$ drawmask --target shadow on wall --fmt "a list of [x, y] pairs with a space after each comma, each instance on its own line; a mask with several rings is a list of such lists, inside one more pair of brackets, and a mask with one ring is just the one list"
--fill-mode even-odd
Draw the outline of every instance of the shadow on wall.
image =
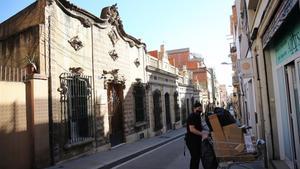
[[[37, 134], [48, 130], [48, 123], [40, 124], [32, 126], [30, 121], [31, 117], [29, 114], [26, 114], [26, 106], [23, 104], [21, 105], [15, 102], [11, 104], [1, 104], [0, 107], [1, 112], [0, 127], [0, 151], [1, 149], [0, 158], [0, 168], [27, 169], [35, 168], [33, 160], [38, 161], [44, 164], [44, 166], [49, 165], [49, 149], [42, 150], [41, 147], [36, 147], [33, 145], [38, 145], [43, 143], [48, 142], [48, 138], [35, 138], [35, 144], [34, 143], [33, 131]], [[34, 158], [34, 148], [39, 151], [45, 153], [45, 156], [37, 157]]]

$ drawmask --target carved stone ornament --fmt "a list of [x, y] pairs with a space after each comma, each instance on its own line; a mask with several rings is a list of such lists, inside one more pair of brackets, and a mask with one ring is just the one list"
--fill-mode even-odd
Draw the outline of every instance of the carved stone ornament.
[[126, 79], [125, 79], [124, 75], [121, 75], [118, 73], [119, 69], [114, 69], [110, 71], [103, 70], [102, 78], [104, 79], [104, 89], [107, 89], [108, 84], [112, 83], [113, 84], [121, 84], [124, 90], [125, 88], [125, 83]]
[[62, 81], [61, 82], [60, 86], [57, 90], [59, 93], [60, 91], [61, 96], [60, 100], [62, 101], [66, 101], [67, 100], [67, 96], [68, 90], [67, 82], [68, 81], [64, 80]]
[[293, 8], [298, 2], [298, 0], [285, 0], [287, 1], [283, 1], [280, 6], [276, 13], [274, 18], [271, 23], [268, 27], [262, 39], [263, 47], [264, 48], [266, 47], [274, 36], [276, 32], [277, 32], [284, 22], [286, 18]]
[[92, 24], [90, 20], [88, 19], [82, 19], [80, 20], [83, 26], [87, 28], [91, 27]]
[[134, 62], [134, 64], [137, 66], [135, 67], [139, 67], [140, 63], [140, 62], [139, 58], [136, 58]]
[[47, 5], [49, 6], [53, 4], [54, 0], [47, 0]]
[[135, 46], [135, 43], [132, 41], [127, 42], [129, 43], [129, 45], [131, 48]]
[[70, 44], [75, 50], [76, 51], [80, 50], [83, 46], [82, 40], [81, 42], [78, 37], [79, 36], [75, 36], [68, 41]]
[[114, 47], [115, 45], [119, 39], [115, 31], [113, 30], [111, 30], [108, 34], [109, 37], [113, 45]]
[[119, 15], [118, 11], [117, 4], [115, 4], [113, 5], [106, 10], [104, 15], [107, 15], [103, 17], [107, 18], [109, 23], [113, 25], [117, 25], [115, 26], [119, 25], [120, 18]]
[[70, 67], [69, 69], [70, 73], [76, 74], [79, 75], [83, 74], [84, 69], [80, 67]]
[[109, 54], [114, 61], [119, 57], [115, 49], [114, 49], [110, 51], [109, 50]]

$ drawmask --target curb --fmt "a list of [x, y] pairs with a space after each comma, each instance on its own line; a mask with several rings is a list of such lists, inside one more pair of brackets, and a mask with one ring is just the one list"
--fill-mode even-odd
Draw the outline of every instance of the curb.
[[141, 155], [145, 153], [161, 146], [171, 141], [181, 137], [185, 135], [184, 134], [180, 134], [176, 136], [164, 141], [153, 146], [151, 146], [140, 151], [129, 155], [122, 158], [100, 167], [97, 167], [97, 169], [110, 169], [129, 160]]

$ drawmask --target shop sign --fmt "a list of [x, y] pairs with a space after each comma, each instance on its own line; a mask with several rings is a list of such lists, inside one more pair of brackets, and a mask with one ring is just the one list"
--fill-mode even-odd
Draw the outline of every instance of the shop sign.
[[251, 78], [253, 77], [253, 73], [252, 58], [243, 58], [245, 59], [240, 59], [239, 62], [239, 67], [241, 75], [244, 78]]
[[282, 63], [283, 62], [288, 58], [293, 55], [300, 50], [300, 24], [296, 24], [298, 25], [291, 31], [287, 31], [290, 32], [284, 36], [281, 41], [275, 48], [276, 63], [277, 65]]

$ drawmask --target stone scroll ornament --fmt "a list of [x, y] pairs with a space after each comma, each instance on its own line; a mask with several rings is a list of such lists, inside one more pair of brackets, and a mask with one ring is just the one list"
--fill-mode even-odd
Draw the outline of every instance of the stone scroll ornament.
[[124, 90], [125, 88], [125, 82], [126, 80], [124, 76], [125, 75], [121, 75], [118, 73], [119, 69], [114, 69], [110, 71], [103, 70], [103, 73], [101, 78], [105, 79], [104, 80], [104, 89], [107, 89], [108, 84], [121, 84]]
[[118, 11], [117, 4], [115, 4], [111, 6], [103, 9], [101, 14], [101, 18], [106, 19], [108, 19], [108, 22], [113, 25], [118, 26], [119, 24], [120, 23], [121, 23], [120, 17]]

